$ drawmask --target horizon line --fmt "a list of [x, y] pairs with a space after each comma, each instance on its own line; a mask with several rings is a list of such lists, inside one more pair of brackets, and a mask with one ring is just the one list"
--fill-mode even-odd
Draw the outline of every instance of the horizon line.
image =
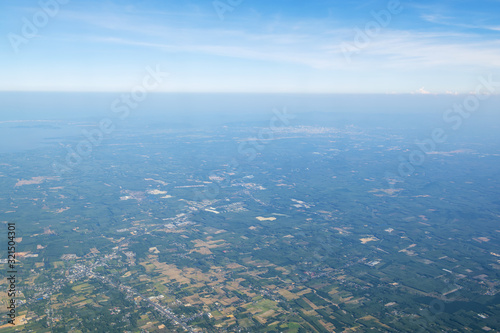
[[[267, 92], [237, 91], [152, 91], [147, 94], [157, 95], [166, 94], [195, 94], [218, 95], [226, 94], [227, 95], [306, 95], [372, 95], [395, 96], [400, 96], [404, 95], [413, 96], [458, 96], [475, 95], [477, 92], [459, 92], [449, 93], [451, 92], [440, 93], [426, 92], [428, 93], [412, 92], [389, 92], [391, 93], [383, 92], [277, 92]], [[90, 94], [104, 94], [116, 93], [118, 94], [129, 93], [131, 92], [126, 90], [92, 91], [88, 91], [84, 90], [80, 91], [54, 90], [0, 90], [0, 93], [47, 93]], [[500, 93], [487, 93], [481, 95], [494, 96], [500, 96]]]

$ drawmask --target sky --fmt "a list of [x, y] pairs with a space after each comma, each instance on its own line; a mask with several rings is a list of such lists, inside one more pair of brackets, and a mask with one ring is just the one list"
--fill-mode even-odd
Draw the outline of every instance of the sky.
[[445, 94], [470, 93], [478, 84], [479, 78], [491, 75], [500, 82], [500, 0], [415, 1], [411, 0], [368, 1], [294, 0], [201, 0], [161, 0], [127, 1], [61, 0], [21, 1], [1, 0], [0, 8], [0, 91], [126, 92], [143, 83], [149, 72], [147, 68], [161, 70], [164, 79], [152, 89], [159, 92], [281, 93]]

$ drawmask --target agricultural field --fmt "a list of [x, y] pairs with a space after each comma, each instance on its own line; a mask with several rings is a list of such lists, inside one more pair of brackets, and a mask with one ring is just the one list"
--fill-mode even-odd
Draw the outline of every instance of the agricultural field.
[[[30, 160], [17, 153], [5, 154], [0, 167], [0, 185], [11, 191], [0, 198], [1, 223], [17, 222], [18, 300], [17, 326], [2, 322], [2, 332], [304, 332], [408, 332], [449, 330], [499, 331], [500, 235], [498, 202], [494, 194], [498, 188], [498, 147], [491, 142], [449, 143], [448, 154], [433, 154], [406, 182], [380, 177], [392, 167], [412, 137], [388, 128], [313, 126], [304, 120], [302, 125], [283, 128], [268, 141], [248, 140], [266, 126], [249, 125], [219, 128], [141, 132], [133, 135], [124, 130], [101, 146], [74, 171], [53, 177], [53, 157], [63, 153], [55, 148], [32, 149]], [[7, 281], [2, 279], [0, 301], [5, 319]], [[482, 155], [481, 174], [467, 172], [478, 168], [477, 153]], [[7, 272], [6, 262], [0, 268]]]

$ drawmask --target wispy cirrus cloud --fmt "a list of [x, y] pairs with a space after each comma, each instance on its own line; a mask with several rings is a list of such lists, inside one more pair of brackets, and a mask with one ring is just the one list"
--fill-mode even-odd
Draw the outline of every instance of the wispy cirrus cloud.
[[491, 30], [492, 31], [500, 31], [500, 26], [496, 26], [477, 24], [469, 24], [465, 23], [461, 20], [453, 17], [440, 15], [441, 14], [424, 14], [420, 17], [425, 21], [446, 26], [457, 27], [469, 29]]
[[[421, 4], [405, 5], [404, 17], [396, 18], [355, 55], [351, 64], [346, 63], [340, 45], [356, 38], [356, 27], [362, 27], [371, 19], [370, 12], [378, 4], [358, 1], [359, 10], [366, 11], [366, 16], [358, 15], [354, 19], [330, 9], [325, 15], [304, 15], [297, 13], [292, 16], [284, 11], [270, 12], [265, 8], [249, 6], [246, 14], [235, 19], [221, 22], [209, 6], [194, 5], [167, 9], [135, 5], [121, 6], [113, 3], [95, 4], [97, 10], [75, 7], [65, 7], [54, 22], [54, 28], [44, 31], [39, 40], [39, 56], [25, 54], [27, 61], [22, 64], [23, 70], [31, 77], [30, 81], [42, 85], [46, 77], [56, 78], [50, 86], [78, 87], [77, 76], [84, 87], [95, 86], [97, 90], [103, 81], [108, 89], [133, 66], [139, 68], [153, 59], [164, 63], [183, 77], [176, 82], [184, 80], [183, 87], [196, 87], [203, 90], [198, 82], [206, 82], [206, 86], [221, 85], [249, 89], [249, 81], [256, 90], [284, 90], [294, 81], [298, 87], [306, 86], [311, 91], [383, 91], [414, 92], [423, 87], [432, 91], [470, 91], [466, 82], [477, 72], [499, 70], [500, 40], [494, 32], [500, 28], [475, 14], [475, 22], [459, 20], [460, 16], [443, 5]], [[23, 85], [16, 71], [5, 68], [5, 79], [14, 87]], [[77, 75], [69, 75], [57, 64], [63, 64]], [[13, 58], [9, 63], [20, 64], [23, 58]]]
[[[346, 68], [339, 46], [342, 42], [353, 38], [353, 30], [340, 27], [327, 29], [323, 22], [316, 22], [310, 26], [296, 25], [292, 26], [286, 22], [275, 27], [273, 33], [263, 32], [251, 32], [238, 28], [231, 29], [211, 28], [190, 28], [180, 27], [175, 24], [141, 24], [132, 17], [123, 17], [104, 23], [94, 16], [74, 13], [70, 16], [73, 20], [76, 14], [82, 21], [109, 28], [108, 35], [87, 37], [95, 43], [110, 43], [133, 46], [140, 48], [153, 48], [168, 52], [181, 52], [264, 61], [293, 63], [317, 69], [332, 70]], [[416, 68], [447, 65], [494, 66], [500, 66], [500, 53], [499, 40], [483, 40], [478, 34], [455, 32], [423, 32], [392, 29], [372, 40], [354, 64], [362, 69], [373, 66], [386, 68], [409, 67]]]

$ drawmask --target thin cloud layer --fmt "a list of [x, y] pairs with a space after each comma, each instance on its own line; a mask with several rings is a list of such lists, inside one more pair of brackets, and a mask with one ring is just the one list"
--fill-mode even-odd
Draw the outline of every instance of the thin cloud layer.
[[[185, 6], [172, 7], [165, 3], [162, 7], [90, 2], [93, 8], [66, 5], [28, 43], [20, 45], [18, 54], [4, 45], [7, 61], [3, 64], [6, 81], [0, 85], [1, 90], [82, 90], [102, 91], [123, 89], [123, 79], [132, 80], [134, 75], [147, 65], [158, 63], [174, 74], [176, 82], [163, 90], [172, 91], [228, 91], [270, 92], [391, 92], [408, 93], [417, 91], [423, 86], [442, 93], [449, 91], [468, 92], [475, 83], [470, 77], [493, 73], [500, 68], [500, 38], [495, 34], [480, 32], [500, 30], [484, 18], [482, 26], [468, 23], [454, 23], [454, 13], [442, 14], [447, 6], [413, 5], [403, 6], [400, 14], [392, 15], [386, 25], [379, 23], [373, 13], [387, 13], [386, 3], [373, 4], [359, 3], [356, 10], [366, 14], [347, 16], [355, 10], [345, 5], [342, 14], [324, 4], [326, 16], [314, 11], [302, 15], [289, 8], [280, 8], [253, 3], [243, 3], [220, 20], [213, 7], [194, 1]], [[19, 16], [10, 15], [1, 32], [7, 36], [21, 29], [23, 16], [27, 18], [38, 10], [36, 6], [10, 9]], [[68, 66], [80, 76], [70, 78], [63, 72]], [[44, 87], [43, 77], [54, 79]], [[479, 16], [477, 11], [474, 16], [476, 21]]]

